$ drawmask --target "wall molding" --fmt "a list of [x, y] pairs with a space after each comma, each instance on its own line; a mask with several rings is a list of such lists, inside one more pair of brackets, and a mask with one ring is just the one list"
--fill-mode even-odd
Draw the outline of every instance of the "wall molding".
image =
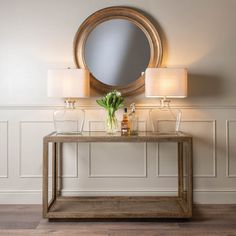
[[144, 145], [144, 150], [143, 163], [144, 173], [141, 175], [96, 175], [92, 174], [91, 165], [91, 143], [89, 143], [89, 157], [88, 164], [89, 162], [88, 169], [88, 177], [91, 178], [147, 178], [147, 143], [143, 143]]
[[35, 120], [25, 121], [21, 120], [20, 122], [19, 120], [19, 155], [18, 153], [19, 159], [19, 164], [18, 168], [19, 178], [42, 178], [42, 175], [30, 174], [24, 175], [26, 174], [22, 174], [22, 142], [23, 144], [22, 139], [22, 132], [23, 134], [22, 125], [25, 124], [37, 124], [46, 123], [44, 124], [49, 123], [54, 123], [51, 121], [43, 121]]
[[155, 154], [156, 166], [155, 164], [156, 168], [156, 176], [159, 178], [176, 178], [179, 176], [177, 175], [166, 175], [160, 174], [160, 151], [159, 153], [160, 147], [160, 143], [156, 143], [155, 150]]
[[[212, 123], [212, 137], [213, 145], [212, 150], [213, 154], [212, 158], [213, 162], [212, 168], [213, 170], [213, 174], [207, 175], [193, 175], [194, 178], [215, 178], [217, 177], [217, 173], [216, 154], [216, 120], [204, 120], [200, 119], [202, 120], [183, 120], [181, 121], [182, 123], [187, 122], [199, 122], [199, 123], [203, 122], [207, 122]], [[155, 155], [156, 153], [156, 176], [162, 178], [176, 178], [179, 176], [175, 175], [166, 175], [160, 174], [160, 160], [159, 147], [159, 143], [157, 143], [156, 148]]]
[[[40, 104], [19, 104], [3, 105], [4, 104], [0, 105], [0, 110], [52, 110], [60, 108], [64, 109], [64, 105], [48, 104], [50, 105]], [[172, 104], [173, 109], [174, 108], [187, 109], [231, 109], [235, 110], [236, 109], [236, 105], [188, 105]], [[157, 104], [147, 104], [149, 103], [141, 104], [136, 104], [136, 108], [139, 109], [149, 109], [159, 107], [159, 102], [155, 103]], [[84, 105], [86, 104], [80, 104], [79, 108], [94, 109], [102, 109], [96, 104], [90, 104]]]
[[[233, 165], [231, 160], [229, 150], [227, 150], [229, 142], [232, 138], [231, 134], [232, 134], [231, 126], [227, 126], [233, 124], [229, 122], [236, 122], [236, 118], [234, 121], [234, 112], [231, 110], [229, 116], [227, 113], [225, 116], [232, 119], [225, 120], [221, 121], [224, 117], [219, 116], [219, 122], [213, 119], [201, 119], [202, 115], [196, 116], [197, 120], [183, 120], [183, 122], [209, 122], [209, 126], [207, 123], [203, 126], [210, 130], [206, 140], [210, 140], [210, 145], [207, 149], [202, 150], [199, 154], [205, 154], [204, 150], [205, 150], [208, 155], [208, 160], [206, 168], [203, 175], [193, 176], [196, 178], [203, 178], [203, 180], [199, 181], [199, 185], [200, 189], [194, 190], [194, 196], [196, 199], [199, 194], [203, 197], [199, 202], [204, 203], [209, 200], [210, 204], [212, 200], [216, 203], [222, 203], [223, 200], [227, 203], [226, 199], [232, 199], [229, 201], [233, 201], [233, 196], [236, 202], [236, 189], [230, 188], [233, 187], [234, 180], [232, 179], [233, 182], [228, 182], [226, 176], [230, 178], [235, 178], [234, 173], [234, 169], [229, 173], [229, 166], [227, 166], [227, 170], [224, 165], [227, 160], [228, 165]], [[0, 190], [0, 203], [6, 203], [4, 202], [14, 203], [18, 203], [22, 202], [27, 203], [33, 202], [36, 203], [41, 203], [41, 190], [4, 190]], [[11, 148], [17, 147], [21, 148], [18, 144], [17, 137], [19, 136], [19, 132], [18, 127], [19, 119], [26, 119], [24, 113], [23, 109], [15, 112], [7, 112], [0, 111], [3, 115], [7, 114], [6, 118], [11, 117], [11, 121], [0, 121], [1, 122], [7, 123], [7, 135], [8, 133], [7, 142], [7, 146], [10, 145], [7, 149], [7, 151]], [[21, 170], [23, 175], [19, 177], [20, 176], [15, 175], [9, 176], [9, 180], [7, 179], [2, 181], [3, 185], [2, 189], [7, 188], [17, 188], [17, 186], [22, 186], [21, 183], [25, 184], [24, 183], [28, 181], [32, 178], [32, 182], [31, 180], [30, 183], [37, 183], [34, 188], [39, 188], [40, 182], [34, 182], [33, 178], [42, 178], [42, 176], [24, 176], [24, 171], [27, 175], [28, 166], [27, 168], [27, 159], [23, 159], [21, 164], [22, 164]], [[219, 170], [219, 174], [218, 178], [223, 181], [219, 184], [214, 180], [206, 179], [205, 182], [204, 178], [210, 178], [217, 177], [217, 165], [216, 141], [217, 143], [216, 136], [218, 129], [220, 134], [223, 132], [224, 136], [220, 139], [217, 145], [221, 145], [226, 146], [226, 150], [223, 154], [225, 158], [226, 154], [226, 160], [223, 158], [219, 158], [220, 163]], [[10, 149], [10, 153], [8, 152], [7, 163], [7, 170], [9, 175], [9, 167], [10, 169], [10, 173], [18, 166], [17, 159], [15, 165], [13, 162], [13, 169], [11, 167], [12, 161], [10, 160], [16, 161], [12, 158], [18, 158], [18, 149], [15, 157], [11, 156], [16, 154], [11, 152], [11, 149]], [[24, 122], [28, 123], [30, 122], [43, 123], [47, 122], [52, 123], [52, 121], [41, 121], [36, 119], [42, 119], [39, 117], [37, 117], [38, 112], [33, 111], [28, 114], [32, 114], [30, 118], [34, 120], [23, 120], [20, 122], [24, 123]], [[74, 165], [74, 158], [72, 159], [73, 161], [68, 164], [71, 168], [73, 176], [63, 176], [66, 178], [78, 178], [78, 154], [76, 160], [76, 169], [70, 165]], [[115, 194], [122, 194], [122, 192], [129, 193], [146, 193], [145, 186], [142, 191], [134, 190], [133, 191], [127, 190], [121, 191], [123, 190], [116, 191], [114, 188], [114, 191], [109, 190]], [[89, 193], [96, 194], [109, 193], [109, 191], [101, 190], [85, 190], [79, 191], [85, 194]], [[154, 190], [151, 189], [147, 191], [149, 193], [164, 193], [168, 191], [168, 190], [174, 192], [174, 189], [164, 189]], [[219, 189], [204, 189], [204, 187], [211, 187], [211, 183], [216, 183], [215, 187], [219, 186]], [[26, 125], [27, 130], [27, 134], [31, 134], [31, 127], [34, 131], [33, 126], [29, 125], [29, 129]], [[207, 117], [211, 118], [211, 117], [215, 118], [214, 112], [210, 111]], [[206, 130], [202, 129], [201, 130], [200, 134], [204, 134]], [[140, 112], [141, 114], [145, 114], [145, 110]], [[24, 180], [19, 178], [29, 178], [28, 180]], [[165, 181], [162, 186], [161, 184], [160, 187], [165, 187]], [[168, 171], [171, 175], [171, 172], [167, 170], [167, 171], [162, 173], [168, 173]], [[16, 115], [20, 117], [13, 117], [12, 114]], [[45, 110], [43, 114], [49, 114]], [[204, 159], [201, 159], [201, 163], [204, 163]], [[121, 178], [123, 177], [117, 176], [113, 178]], [[96, 112], [92, 111], [91, 114], [96, 114]], [[3, 174], [5, 174], [5, 169], [3, 169]], [[106, 176], [105, 178], [111, 178], [110, 176]], [[228, 187], [228, 189], [224, 189], [224, 183], [226, 188]], [[192, 127], [189, 124], [188, 129]], [[6, 133], [4, 125], [4, 134]], [[227, 138], [228, 133], [230, 133], [228, 139]], [[11, 142], [16, 142], [16, 144], [12, 144]], [[147, 163], [146, 165], [146, 174], [147, 172]], [[29, 188], [34, 186], [30, 184]], [[122, 179], [126, 178], [130, 178], [125, 176]], [[13, 181], [15, 184], [10, 185]], [[142, 124], [142, 128], [144, 128], [144, 124]], [[17, 134], [16, 138], [12, 138]], [[101, 188], [103, 185], [101, 181]], [[23, 149], [26, 150], [27, 146]], [[211, 174], [206, 176], [207, 173]], [[225, 134], [226, 136], [226, 142], [225, 140]], [[234, 146], [230, 147], [234, 149]], [[22, 151], [22, 155], [25, 153]], [[213, 171], [210, 172], [210, 170], [215, 170]], [[97, 187], [94, 185], [90, 185], [92, 186]], [[96, 107], [97, 111], [99, 109]], [[20, 140], [23, 142], [25, 140]], [[97, 178], [102, 178], [101, 176]], [[106, 181], [104, 178], [104, 183]], [[208, 114], [208, 111], [205, 112]], [[26, 166], [26, 169], [23, 167]], [[233, 158], [232, 154], [231, 158]], [[173, 178], [174, 176], [170, 176]], [[188, 112], [191, 113], [191, 111]], [[212, 139], [211, 135], [212, 133]], [[86, 150], [87, 153], [87, 147]], [[87, 175], [87, 173], [84, 174]], [[3, 177], [6, 178], [6, 176]]]
[[[53, 124], [53, 121], [46, 121], [32, 120], [28, 121], [22, 120], [20, 121], [19, 122], [19, 152], [18, 157], [19, 155], [19, 167], [18, 165], [19, 178], [43, 178], [42, 174], [39, 175], [35, 174], [26, 174], [28, 175], [22, 174], [22, 166], [21, 162], [22, 158], [22, 124], [26, 124], [28, 123], [32, 124], [47, 123]], [[75, 163], [74, 165], [76, 169], [75, 170], [75, 174], [73, 175], [63, 175], [60, 177], [65, 178], [78, 178], [78, 145], [76, 145], [76, 151], [75, 155], [76, 155], [75, 159]], [[51, 175], [48, 176], [51, 177]]]
[[231, 175], [230, 172], [230, 156], [229, 152], [230, 154], [229, 139], [229, 134], [230, 132], [229, 127], [230, 123], [236, 123], [236, 120], [226, 120], [226, 177], [229, 178], [236, 178], [236, 174]]
[[[144, 174], [142, 175], [94, 175], [92, 174], [91, 165], [91, 143], [89, 143], [89, 153], [88, 164], [89, 162], [88, 169], [88, 177], [91, 178], [147, 178], [147, 143], [145, 143], [144, 148]], [[89, 131], [92, 131], [92, 124], [95, 123], [102, 123], [104, 124], [106, 122], [99, 120], [90, 120], [88, 121], [89, 125]], [[147, 121], [145, 120], [140, 120], [139, 123], [144, 123], [145, 131], [147, 130]], [[98, 130], [95, 131], [104, 131], [105, 128], [104, 126], [104, 129]]]
[[197, 121], [193, 120], [189, 121], [191, 120], [185, 120], [182, 122], [207, 122], [212, 123], [212, 143], [213, 141], [212, 151], [213, 155], [212, 156], [213, 161], [212, 164], [213, 174], [211, 175], [195, 175], [192, 177], [199, 178], [216, 178], [217, 176], [217, 165], [216, 142], [216, 120], [199, 120]]
[[[5, 169], [6, 167], [6, 174], [4, 175], [0, 175], [0, 176], [1, 179], [5, 179], [9, 178], [9, 121], [7, 120], [0, 120], [0, 124], [5, 124], [6, 126], [7, 131], [6, 138], [6, 164]], [[1, 128], [0, 131], [1, 133]]]

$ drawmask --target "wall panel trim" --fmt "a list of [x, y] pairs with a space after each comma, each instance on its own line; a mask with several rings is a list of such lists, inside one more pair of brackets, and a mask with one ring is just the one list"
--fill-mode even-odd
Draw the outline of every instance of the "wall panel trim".
[[89, 163], [88, 168], [89, 166], [88, 173], [88, 177], [91, 178], [147, 178], [147, 143], [144, 143], [144, 148], [143, 165], [143, 171], [144, 171], [142, 175], [93, 175], [91, 169], [91, 143], [89, 143]]
[[[50, 104], [49, 105], [43, 104], [21, 104], [3, 105], [4, 104], [0, 105], [0, 110], [52, 110], [60, 108], [64, 108], [64, 105]], [[221, 109], [225, 110], [225, 109], [229, 110], [234, 110], [236, 109], [236, 105], [188, 105], [172, 104], [173, 109], [174, 108], [187, 109]], [[136, 104], [136, 108], [139, 109], [149, 109], [159, 107], [159, 102], [155, 103], [157, 104], [147, 104], [149, 103], [141, 104]], [[91, 110], [89, 109], [102, 109], [96, 104], [80, 104], [80, 108]]]
[[[212, 168], [213, 174], [205, 175], [193, 175], [194, 178], [215, 178], [217, 177], [217, 173], [216, 152], [216, 120], [206, 120], [202, 119], [200, 120], [183, 120], [180, 122], [207, 122], [212, 123], [212, 137], [213, 145], [212, 150], [213, 154], [212, 159]], [[177, 175], [166, 175], [160, 174], [160, 165], [159, 144], [157, 144], [156, 153], [156, 176], [160, 178], [177, 178]]]
[[236, 123], [236, 120], [226, 120], [226, 177], [229, 178], [236, 178], [236, 174], [230, 174], [230, 161], [229, 150], [230, 152], [229, 147], [229, 127], [230, 123]]
[[[42, 174], [38, 175], [34, 174], [28, 175], [30, 174], [24, 175], [26, 174], [22, 174], [22, 167], [21, 163], [22, 155], [22, 124], [30, 123], [30, 124], [34, 123], [38, 124], [39, 123], [48, 123], [52, 124], [54, 122], [52, 121], [43, 121], [35, 120], [25, 121], [21, 120], [20, 122], [19, 120], [19, 165], [18, 169], [19, 173], [19, 178], [41, 178], [43, 177]], [[73, 175], [63, 175], [60, 177], [67, 178], [78, 178], [78, 146], [77, 144], [76, 150], [75, 167], [75, 174]], [[50, 175], [49, 177], [51, 177]], [[42, 141], [43, 143], [43, 140]]]
[[[0, 124], [5, 124], [6, 126], [7, 132], [6, 136], [7, 134], [6, 139], [6, 167], [5, 165], [6, 170], [6, 174], [4, 175], [0, 175], [0, 179], [1, 178], [5, 179], [9, 177], [9, 121], [7, 120], [0, 120]], [[0, 131], [1, 133], [1, 129]]]

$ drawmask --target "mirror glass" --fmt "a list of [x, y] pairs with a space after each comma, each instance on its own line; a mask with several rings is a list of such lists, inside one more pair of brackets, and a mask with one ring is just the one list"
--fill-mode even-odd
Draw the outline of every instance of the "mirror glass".
[[125, 19], [111, 19], [113, 20], [108, 20], [96, 26], [90, 33], [85, 43], [84, 56], [85, 62], [88, 68], [95, 78], [105, 84], [116, 86], [122, 86], [133, 82], [140, 77], [142, 72], [147, 68], [150, 60], [150, 46], [147, 38], [144, 32], [135, 24]]

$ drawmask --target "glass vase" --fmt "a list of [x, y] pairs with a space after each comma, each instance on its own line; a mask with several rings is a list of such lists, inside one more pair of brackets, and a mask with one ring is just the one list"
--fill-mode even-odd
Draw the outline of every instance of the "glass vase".
[[168, 100], [163, 100], [165, 101], [161, 101], [161, 106], [158, 108], [150, 110], [149, 116], [151, 121], [152, 127], [153, 132], [164, 133], [178, 133], [180, 128], [181, 118], [181, 112], [179, 109], [171, 108], [169, 105], [170, 101]]
[[84, 110], [76, 109], [68, 109], [66, 108], [62, 110], [55, 111], [53, 116], [54, 120], [54, 125], [55, 129], [58, 134], [81, 134], [83, 130], [85, 115], [85, 114]]
[[117, 132], [118, 130], [118, 120], [117, 120], [115, 112], [112, 112], [108, 110], [107, 113], [105, 121], [105, 129], [108, 134], [113, 134]]

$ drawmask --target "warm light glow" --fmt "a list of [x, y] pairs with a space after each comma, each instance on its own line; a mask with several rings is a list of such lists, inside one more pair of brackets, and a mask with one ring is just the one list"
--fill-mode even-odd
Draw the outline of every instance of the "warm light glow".
[[49, 70], [48, 73], [48, 97], [53, 97], [74, 98], [84, 98], [89, 97], [90, 93], [90, 78], [89, 71], [88, 71], [84, 69], [57, 69], [55, 70]]
[[183, 98], [187, 96], [187, 69], [181, 68], [147, 68], [145, 72], [145, 96], [148, 97], [160, 97], [179, 98]]

